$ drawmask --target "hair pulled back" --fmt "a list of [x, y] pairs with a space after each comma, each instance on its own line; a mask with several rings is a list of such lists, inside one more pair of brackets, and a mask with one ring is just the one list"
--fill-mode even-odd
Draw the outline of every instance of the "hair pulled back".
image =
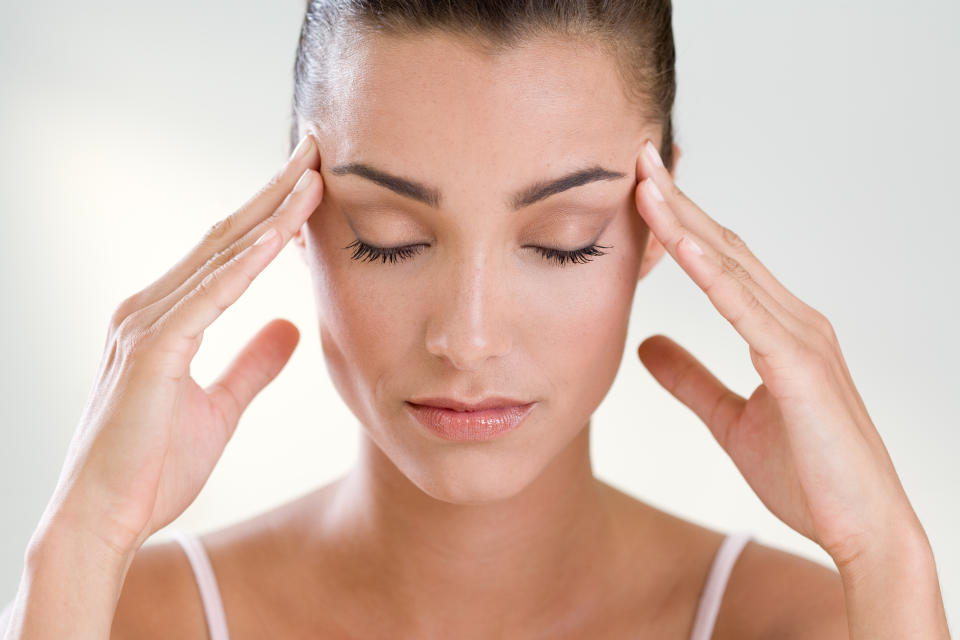
[[637, 107], [637, 117], [661, 125], [661, 154], [667, 167], [673, 164], [673, 141], [672, 110], [676, 92], [675, 61], [671, 0], [309, 0], [300, 32], [294, 67], [294, 88], [290, 142], [291, 151], [302, 136], [297, 120], [320, 122], [332, 107], [331, 68], [360, 36], [377, 33], [410, 37], [430, 33], [469, 37], [472, 44], [485, 53], [495, 55], [538, 35], [554, 33], [574, 38], [587, 38], [603, 46], [613, 56], [626, 98]]

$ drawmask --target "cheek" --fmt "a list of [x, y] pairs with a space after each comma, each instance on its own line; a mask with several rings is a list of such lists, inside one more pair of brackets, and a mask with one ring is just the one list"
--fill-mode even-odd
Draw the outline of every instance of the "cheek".
[[551, 393], [561, 414], [574, 417], [574, 427], [584, 423], [609, 390], [622, 360], [636, 280], [635, 274], [631, 277], [632, 261], [619, 258], [597, 267], [577, 285], [563, 286], [555, 283], [551, 300], [541, 299], [539, 316], [530, 326], [529, 345], [537, 344], [537, 360], [551, 379]]
[[550, 363], [550, 370], [559, 376], [553, 385], [570, 396], [581, 394], [581, 389], [598, 404], [610, 386], [622, 360], [642, 252], [643, 236], [621, 218], [612, 223], [610, 232], [601, 244], [614, 246], [607, 255], [594, 258], [591, 263], [555, 269], [556, 273], [545, 271], [540, 282], [536, 283], [516, 299], [528, 301], [524, 304], [533, 315], [529, 323], [531, 331], [527, 336], [528, 344], [539, 344], [539, 358]]
[[369, 421], [375, 399], [370, 396], [379, 380], [398, 358], [395, 347], [404, 343], [398, 333], [407, 325], [398, 319], [393, 310], [393, 301], [384, 299], [382, 290], [371, 290], [369, 280], [358, 276], [359, 271], [349, 257], [351, 250], [339, 249], [352, 242], [311, 219], [306, 236], [306, 256], [313, 284], [323, 354], [331, 379], [346, 403], [363, 423]]

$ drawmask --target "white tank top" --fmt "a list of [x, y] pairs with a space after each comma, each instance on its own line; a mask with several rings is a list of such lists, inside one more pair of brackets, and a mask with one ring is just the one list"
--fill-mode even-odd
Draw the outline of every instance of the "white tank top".
[[[737, 531], [726, 536], [714, 557], [705, 585], [700, 595], [690, 640], [710, 640], [728, 579], [737, 558], [746, 544], [752, 537], [748, 531]], [[202, 544], [196, 534], [175, 528], [171, 534], [184, 550], [192, 567], [199, 589], [206, 618], [210, 640], [229, 640], [225, 614], [217, 582], [208, 557]]]

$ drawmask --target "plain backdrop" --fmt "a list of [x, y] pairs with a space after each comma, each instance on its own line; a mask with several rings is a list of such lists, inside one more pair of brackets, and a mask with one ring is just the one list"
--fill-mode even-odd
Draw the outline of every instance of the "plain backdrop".
[[[949, 617], [960, 622], [960, 548], [957, 544], [960, 431], [956, 414], [960, 341], [957, 336], [960, 212], [957, 196], [960, 96], [960, 3], [945, 0], [912, 2], [723, 2], [678, 0], [675, 5], [678, 89], [674, 123], [683, 153], [676, 175], [679, 185], [714, 218], [738, 232], [782, 283], [833, 321], [850, 370], [934, 548]], [[303, 1], [173, 0], [157, 3], [50, 1], [0, 4], [0, 426], [0, 604], [14, 598], [22, 567], [24, 548], [53, 488], [100, 358], [109, 316], [118, 302], [164, 273], [216, 221], [234, 210], [263, 185], [286, 158], [294, 53], [304, 6]], [[627, 345], [616, 382], [594, 415], [593, 458], [596, 475], [649, 503], [718, 530], [749, 529], [759, 540], [831, 565], [824, 550], [783, 524], [765, 508], [699, 419], [660, 387], [635, 356], [636, 345], [652, 333], [666, 333], [691, 350], [728, 386], [747, 397], [759, 382], [744, 341], [668, 255], [638, 287]], [[353, 465], [359, 427], [333, 387], [321, 357], [308, 271], [290, 246], [209, 330], [192, 369], [201, 385], [211, 381], [252, 333], [275, 316], [289, 318], [303, 335], [288, 367], [252, 404], [199, 497], [172, 526], [203, 532], [244, 519], [333, 480]]]

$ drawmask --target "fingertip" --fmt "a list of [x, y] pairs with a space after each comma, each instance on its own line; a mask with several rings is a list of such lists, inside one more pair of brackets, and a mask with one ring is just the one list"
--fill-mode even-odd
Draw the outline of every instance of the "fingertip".
[[672, 341], [666, 336], [662, 334], [655, 334], [646, 338], [638, 345], [637, 352], [638, 356], [642, 359], [645, 355], [649, 356], [655, 352], [659, 348], [669, 345]]
[[649, 355], [650, 343], [651, 338], [647, 338], [638, 345], [636, 351], [638, 359], [644, 362], [645, 356]]
[[285, 363], [292, 354], [299, 342], [300, 338], [300, 333], [297, 327], [291, 322], [283, 318], [275, 318], [262, 328], [260, 333], [271, 347], [277, 358]]
[[660, 169], [665, 167], [659, 152], [654, 144], [649, 138], [644, 145], [646, 154], [649, 160], [655, 168]]
[[293, 193], [297, 193], [303, 191], [309, 187], [314, 180], [316, 172], [308, 167], [302, 173], [292, 191]]
[[636, 167], [638, 182], [647, 177], [653, 177], [655, 171], [658, 166], [662, 167], [663, 165], [652, 139], [646, 138], [642, 144], [636, 159]]
[[318, 167], [321, 165], [321, 160], [319, 143], [312, 131], [308, 132], [307, 136], [310, 142], [309, 156], [311, 167], [315, 162]]

